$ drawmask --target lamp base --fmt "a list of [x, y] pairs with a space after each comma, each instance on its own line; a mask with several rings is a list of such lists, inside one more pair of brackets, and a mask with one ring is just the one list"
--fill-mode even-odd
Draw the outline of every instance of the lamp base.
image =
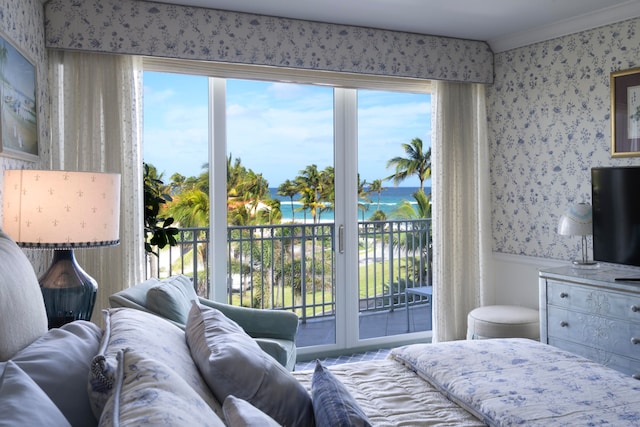
[[48, 270], [39, 280], [45, 304], [49, 326], [49, 328], [59, 327], [74, 320], [90, 320], [94, 306], [97, 293], [97, 282], [82, 269], [78, 264], [72, 249], [64, 249], [62, 250], [55, 250], [52, 263]]
[[596, 261], [590, 261], [574, 260], [572, 263], [572, 267], [578, 269], [595, 269], [599, 268], [600, 264]]

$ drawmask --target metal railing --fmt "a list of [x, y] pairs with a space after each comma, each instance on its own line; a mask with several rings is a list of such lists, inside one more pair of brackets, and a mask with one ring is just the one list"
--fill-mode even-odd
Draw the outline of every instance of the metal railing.
[[[234, 305], [295, 311], [303, 322], [310, 318], [332, 316], [335, 311], [335, 228], [333, 223], [293, 224], [246, 226], [228, 226], [227, 231], [227, 288], [228, 302]], [[431, 285], [431, 219], [408, 220], [359, 221], [358, 259], [360, 312], [396, 309], [394, 308], [420, 303], [421, 297], [413, 295], [407, 297], [406, 288]], [[209, 270], [208, 255], [209, 231], [205, 228], [182, 228], [177, 236], [178, 245], [161, 251], [159, 258], [151, 257], [147, 267], [147, 276], [164, 278], [178, 273], [194, 277], [194, 284], [199, 296], [208, 297]]]

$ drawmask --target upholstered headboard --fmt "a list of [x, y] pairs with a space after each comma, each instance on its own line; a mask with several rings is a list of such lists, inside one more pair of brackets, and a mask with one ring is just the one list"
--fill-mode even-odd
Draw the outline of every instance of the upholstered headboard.
[[48, 326], [45, 307], [38, 281], [33, 268], [26, 256], [13, 240], [0, 229], [0, 361], [5, 361], [9, 359], [17, 352], [27, 346], [47, 332]]

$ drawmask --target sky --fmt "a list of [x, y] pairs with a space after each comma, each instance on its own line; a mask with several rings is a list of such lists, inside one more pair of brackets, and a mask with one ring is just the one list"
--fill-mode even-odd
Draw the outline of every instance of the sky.
[[[276, 187], [287, 179], [293, 180], [305, 166], [316, 164], [320, 170], [333, 165], [333, 89], [327, 86], [319, 86], [227, 79], [227, 153], [240, 160], [243, 166], [263, 175], [268, 181], [270, 187]], [[208, 82], [206, 77], [154, 72], [144, 72], [144, 162], [154, 164], [167, 183], [175, 172], [187, 176], [195, 176], [202, 172], [202, 166], [208, 161], [208, 99]], [[358, 166], [361, 179], [368, 182], [390, 176], [395, 171], [386, 168], [387, 159], [397, 156], [406, 156], [400, 144], [408, 143], [415, 137], [421, 138], [426, 149], [431, 142], [430, 95], [375, 91], [358, 91]], [[409, 178], [401, 186], [419, 186], [418, 178]], [[391, 187], [391, 181], [382, 184]]]

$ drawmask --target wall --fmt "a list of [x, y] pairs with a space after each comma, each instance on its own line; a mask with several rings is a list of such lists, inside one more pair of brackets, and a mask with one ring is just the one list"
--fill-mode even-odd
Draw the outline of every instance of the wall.
[[[36, 66], [37, 85], [36, 104], [37, 102], [39, 137], [39, 162], [33, 162], [15, 159], [0, 155], [0, 207], [1, 205], [4, 182], [2, 173], [6, 169], [30, 169], [43, 168], [48, 169], [50, 150], [49, 100], [47, 58], [44, 40], [44, 10], [40, 0], [0, 0], [0, 34], [21, 51]], [[41, 260], [43, 253], [35, 251], [25, 251], [34, 265], [38, 275], [42, 274], [46, 266]], [[0, 208], [0, 227], [2, 223], [2, 213]]]
[[595, 166], [626, 165], [640, 165], [639, 158], [612, 159], [610, 155], [611, 138], [609, 81], [611, 72], [636, 67], [640, 64], [640, 19], [634, 19], [500, 53], [495, 55], [495, 81], [487, 91], [492, 190], [493, 249], [495, 254], [495, 279], [498, 289], [495, 302], [537, 306], [537, 300], [531, 300], [537, 293], [537, 268], [557, 264], [558, 260], [567, 261], [578, 256], [580, 239], [556, 234], [558, 218], [571, 202], [591, 202], [590, 169]]

